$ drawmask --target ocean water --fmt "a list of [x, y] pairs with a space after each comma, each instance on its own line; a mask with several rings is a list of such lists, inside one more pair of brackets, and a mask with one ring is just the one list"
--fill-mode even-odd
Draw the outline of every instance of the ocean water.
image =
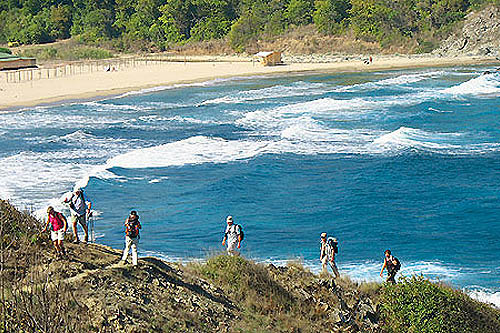
[[220, 250], [226, 216], [230, 214], [245, 227], [243, 254], [258, 261], [280, 264], [299, 259], [314, 271], [319, 270], [319, 234], [324, 231], [338, 238], [340, 245], [338, 264], [341, 272], [357, 280], [378, 281], [384, 250], [390, 248], [402, 262], [402, 275], [419, 274], [463, 288], [477, 298], [500, 305], [500, 74], [480, 75], [489, 67], [461, 67], [365, 73], [245, 77], [143, 90], [104, 100], [34, 108], [0, 114], [0, 197], [10, 199], [17, 207], [43, 212], [49, 203], [62, 208], [60, 197], [78, 185], [84, 186], [96, 209], [95, 223], [98, 242], [118, 248], [123, 246], [123, 222], [132, 208], [138, 211], [143, 225], [140, 254], [158, 256], [171, 260], [198, 260]]

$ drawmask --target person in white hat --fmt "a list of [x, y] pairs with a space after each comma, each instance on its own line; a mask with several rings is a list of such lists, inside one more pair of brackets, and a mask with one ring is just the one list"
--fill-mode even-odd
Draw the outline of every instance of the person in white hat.
[[74, 235], [74, 243], [79, 243], [79, 240], [77, 230], [77, 223], [80, 224], [84, 232], [84, 243], [87, 243], [88, 239], [87, 214], [89, 214], [92, 206], [91, 202], [84, 193], [83, 188], [77, 187], [73, 193], [64, 199], [66, 200], [62, 201], [69, 204], [71, 215], [71, 219], [72, 227]]
[[335, 238], [329, 237], [327, 239], [327, 233], [323, 232], [321, 235], [320, 259], [322, 266], [322, 273], [328, 274], [328, 264], [332, 269], [332, 273], [333, 271], [334, 278], [338, 278], [340, 275], [337, 267], [335, 261], [335, 255], [338, 251], [337, 241]]
[[227, 252], [229, 256], [239, 255], [239, 250], [241, 246], [241, 242], [242, 238], [241, 229], [239, 225], [234, 223], [232, 215], [226, 218], [227, 225], [222, 243], [223, 247], [227, 243]]

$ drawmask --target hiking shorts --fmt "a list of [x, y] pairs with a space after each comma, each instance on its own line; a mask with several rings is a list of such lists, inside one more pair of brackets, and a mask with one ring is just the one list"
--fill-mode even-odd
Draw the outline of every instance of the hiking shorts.
[[86, 216], [85, 214], [80, 216], [74, 215], [71, 216], [71, 222], [73, 223], [77, 223], [77, 221], [80, 225], [85, 226], [86, 224]]
[[227, 253], [232, 256], [233, 255], [238, 255], [239, 253], [237, 246], [238, 242], [232, 242], [227, 244]]
[[56, 231], [51, 231], [51, 240], [54, 241], [63, 241], [65, 233], [64, 234], [64, 229], [60, 229]]

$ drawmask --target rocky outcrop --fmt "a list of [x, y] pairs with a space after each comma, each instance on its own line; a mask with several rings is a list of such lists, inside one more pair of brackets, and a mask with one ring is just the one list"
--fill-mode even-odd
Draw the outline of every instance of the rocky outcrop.
[[478, 12], [472, 12], [466, 16], [461, 30], [457, 33], [453, 34], [443, 42], [439, 48], [432, 53], [451, 55], [465, 55], [500, 56], [500, 8], [495, 6], [489, 6]]

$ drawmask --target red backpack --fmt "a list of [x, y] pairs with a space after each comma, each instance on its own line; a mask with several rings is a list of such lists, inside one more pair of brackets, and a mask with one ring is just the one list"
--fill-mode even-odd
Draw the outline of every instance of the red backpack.
[[127, 236], [131, 238], [135, 238], [139, 236], [140, 223], [138, 218], [134, 219], [130, 219], [130, 217], [125, 225], [127, 227], [126, 228], [125, 232]]

